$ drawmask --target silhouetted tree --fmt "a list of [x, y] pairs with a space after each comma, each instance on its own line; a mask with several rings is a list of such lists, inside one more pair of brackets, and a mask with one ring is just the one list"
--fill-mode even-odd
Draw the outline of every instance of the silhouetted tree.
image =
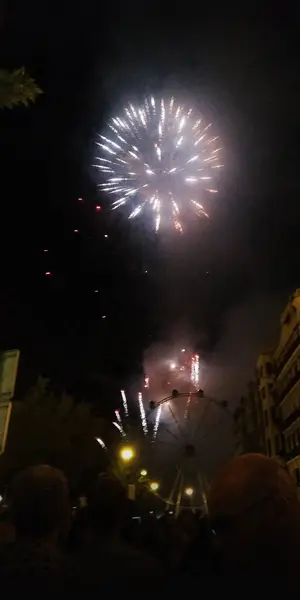
[[23, 66], [21, 68], [11, 71], [0, 69], [0, 108], [12, 108], [17, 105], [22, 105], [27, 106], [31, 103], [35, 102], [37, 96], [43, 93], [33, 78], [29, 76]]
[[62, 468], [68, 476], [71, 487], [77, 489], [87, 472], [94, 473], [104, 469], [107, 461], [105, 452], [100, 447], [95, 438], [104, 435], [108, 426], [104, 420], [93, 417], [90, 405], [83, 403], [75, 403], [71, 395], [63, 393], [58, 395], [51, 391], [48, 380], [40, 377], [35, 385], [21, 401], [13, 402], [12, 413], [5, 452], [0, 458], [0, 475], [2, 482], [8, 482], [13, 473], [31, 464], [45, 463]]

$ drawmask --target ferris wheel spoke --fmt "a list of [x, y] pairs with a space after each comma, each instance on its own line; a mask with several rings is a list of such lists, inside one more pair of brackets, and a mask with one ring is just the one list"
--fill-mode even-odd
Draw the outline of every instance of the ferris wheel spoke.
[[185, 437], [184, 433], [181, 428], [178, 420], [170, 404], [168, 404], [168, 407], [169, 409], [174, 422], [177, 426], [177, 427], [182, 439], [186, 438]]
[[196, 441], [196, 437], [200, 429], [200, 428], [203, 424], [203, 422], [207, 413], [207, 411], [210, 405], [210, 403], [208, 402], [205, 407], [203, 413], [200, 418], [198, 422], [198, 424], [194, 432], [193, 436], [193, 440], [194, 442]]
[[180, 442], [180, 438], [169, 429], [166, 425], [162, 423], [160, 427], [162, 429], [168, 433], [170, 435], [178, 442]]
[[[198, 444], [199, 442], [201, 444], [204, 438], [206, 438], [207, 434], [211, 431], [213, 423], [209, 423], [207, 426], [207, 427], [203, 433], [198, 440]], [[219, 419], [218, 417], [217, 422], [214, 427], [215, 432], [218, 429]], [[219, 417], [221, 416], [219, 415], [218, 415]]]
[[169, 441], [160, 440], [157, 440], [153, 441], [153, 443], [154, 447], [155, 445], [159, 444], [175, 447], [175, 442], [171, 440]]

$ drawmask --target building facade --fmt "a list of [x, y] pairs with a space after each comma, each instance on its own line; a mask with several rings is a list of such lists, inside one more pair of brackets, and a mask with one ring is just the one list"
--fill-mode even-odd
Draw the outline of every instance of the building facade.
[[238, 455], [249, 452], [265, 452], [264, 434], [262, 425], [259, 394], [256, 383], [251, 381], [248, 384], [247, 394], [241, 398], [237, 407], [234, 413], [234, 428], [235, 454]]
[[270, 351], [261, 353], [258, 357], [256, 365], [257, 385], [259, 402], [260, 406], [261, 424], [263, 433], [265, 454], [270, 457], [276, 457], [281, 460], [282, 454], [282, 443], [280, 421], [277, 410], [276, 379], [276, 365], [275, 367], [273, 352]]
[[281, 322], [279, 343], [273, 354], [276, 373], [276, 382], [277, 416], [280, 420], [284, 458], [289, 472], [300, 488], [300, 288], [291, 297], [281, 316]]
[[288, 471], [298, 486], [300, 496], [300, 289], [296, 289], [281, 315], [279, 340], [277, 346], [270, 351], [261, 353], [257, 358], [256, 367], [256, 383], [248, 385], [248, 394], [242, 398], [234, 414], [235, 454], [241, 454], [247, 452], [263, 452], [268, 456], [277, 459]]

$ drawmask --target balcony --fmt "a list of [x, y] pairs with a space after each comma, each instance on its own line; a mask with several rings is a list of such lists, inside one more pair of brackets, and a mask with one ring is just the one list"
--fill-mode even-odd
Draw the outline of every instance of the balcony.
[[279, 402], [281, 402], [289, 392], [300, 379], [300, 372], [298, 371], [297, 371], [294, 376], [290, 379], [288, 383], [285, 387], [278, 395]]
[[300, 455], [300, 444], [298, 444], [291, 450], [289, 450], [284, 452], [284, 457], [286, 461], [289, 461], [295, 458]]
[[276, 362], [276, 372], [277, 376], [280, 374], [284, 366], [289, 359], [300, 343], [300, 328], [298, 324], [297, 324], [290, 336], [284, 348], [278, 358]]
[[283, 431], [284, 431], [289, 427], [299, 418], [300, 418], [300, 408], [294, 410], [286, 419], [282, 421]]

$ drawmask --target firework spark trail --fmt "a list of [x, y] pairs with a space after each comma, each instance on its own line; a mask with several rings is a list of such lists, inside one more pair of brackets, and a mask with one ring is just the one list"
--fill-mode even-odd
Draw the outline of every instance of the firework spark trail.
[[113, 422], [113, 425], [117, 428], [120, 433], [121, 433], [122, 437], [126, 437], [126, 435], [123, 428], [119, 423], [115, 422]]
[[195, 385], [197, 386], [199, 383], [199, 373], [200, 369], [199, 362], [199, 355], [197, 354], [196, 353], [195, 357], [194, 382]]
[[202, 199], [218, 191], [209, 184], [216, 174], [215, 169], [221, 168], [219, 156], [221, 149], [218, 144], [218, 136], [212, 136], [210, 132], [211, 123], [205, 126], [201, 118], [194, 117], [191, 109], [187, 110], [176, 103], [174, 99], [157, 99], [151, 96], [139, 107], [130, 103], [125, 109], [121, 117], [115, 117], [107, 124], [113, 135], [99, 135], [100, 141], [96, 142], [100, 149], [101, 155], [96, 157], [97, 164], [92, 165], [101, 171], [104, 183], [99, 184], [102, 190], [117, 196], [112, 205], [113, 210], [127, 203], [131, 207], [129, 218], [133, 219], [147, 208], [152, 211], [155, 229], [158, 233], [162, 221], [171, 220], [176, 231], [182, 232], [182, 215], [189, 207], [199, 217], [208, 217], [208, 213], [202, 204]]
[[127, 401], [126, 396], [124, 390], [121, 390], [121, 394], [123, 405], [125, 416], [126, 417], [128, 417], [129, 414]]
[[122, 421], [119, 410], [116, 410], [114, 411], [117, 419], [117, 421], [122, 428], [123, 428]]
[[195, 357], [193, 356], [192, 355], [191, 368], [190, 380], [192, 384], [194, 383], [195, 369]]
[[143, 403], [142, 393], [140, 391], [138, 394], [138, 400], [140, 412], [141, 421], [142, 425], [142, 428], [145, 436], [148, 432], [148, 427], [147, 423], [146, 416]]
[[157, 410], [154, 427], [153, 430], [153, 440], [155, 440], [156, 439], [159, 427], [161, 414], [162, 409], [162, 405], [160, 404]]
[[102, 449], [107, 450], [107, 448], [104, 442], [100, 437], [96, 437], [96, 440], [100, 445]]
[[199, 360], [199, 356], [200, 355], [196, 354], [192, 356], [191, 370], [191, 374], [190, 378], [191, 382], [194, 386], [197, 386], [199, 383], [199, 377], [200, 367]]
[[184, 419], [188, 419], [189, 413], [189, 408], [191, 401], [191, 395], [189, 395], [187, 400], [184, 414]]

